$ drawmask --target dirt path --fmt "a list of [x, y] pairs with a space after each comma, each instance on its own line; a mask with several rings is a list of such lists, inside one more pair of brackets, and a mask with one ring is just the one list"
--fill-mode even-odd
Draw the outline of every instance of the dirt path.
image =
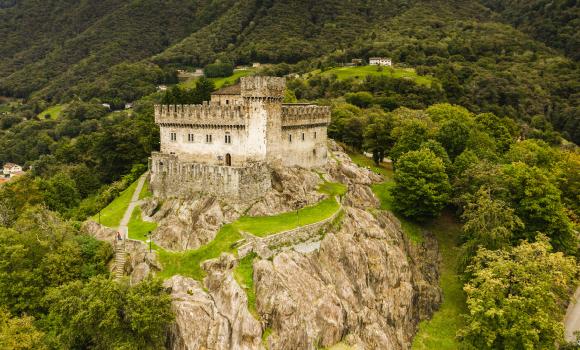
[[576, 339], [573, 333], [576, 331], [580, 331], [580, 287], [578, 287], [571, 302], [569, 306], [564, 320], [565, 332], [565, 339], [568, 341], [575, 341]]
[[124, 214], [119, 226], [119, 231], [122, 232], [124, 240], [128, 238], [128, 224], [131, 218], [131, 216], [135, 208], [138, 204], [139, 200], [139, 196], [141, 192], [148, 174], [146, 173], [140, 177], [139, 181], [135, 190], [132, 196], [131, 201], [127, 209]]

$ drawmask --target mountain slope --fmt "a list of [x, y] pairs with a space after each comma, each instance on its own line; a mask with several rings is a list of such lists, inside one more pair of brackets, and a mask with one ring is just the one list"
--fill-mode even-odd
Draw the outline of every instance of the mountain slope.
[[482, 3], [498, 13], [508, 22], [512, 24], [517, 28], [527, 33], [550, 46], [563, 50], [569, 56], [576, 60], [580, 60], [580, 7], [577, 0], [482, 0]]

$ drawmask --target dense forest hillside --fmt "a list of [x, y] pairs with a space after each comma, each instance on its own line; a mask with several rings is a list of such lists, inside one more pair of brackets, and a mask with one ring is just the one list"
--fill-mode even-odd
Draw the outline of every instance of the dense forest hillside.
[[570, 56], [577, 60], [580, 59], [580, 53], [579, 49], [580, 43], [580, 9], [576, 0], [535, 0], [531, 1], [503, 0], [482, 0], [482, 3], [500, 14], [506, 20], [514, 25], [519, 29], [530, 34], [535, 38], [545, 43], [550, 46], [564, 50]]
[[580, 137], [578, 118], [579, 69], [576, 55], [579, 51], [577, 36], [578, 7], [574, 1], [551, 3], [550, 7], [539, 0], [533, 3], [458, 0], [454, 1], [390, 0], [375, 2], [363, 0], [349, 1], [207, 0], [194, 2], [182, 0], [98, 1], [3, 1], [0, 7], [0, 36], [5, 38], [0, 51], [0, 95], [30, 98], [32, 102], [46, 101], [48, 105], [65, 102], [76, 96], [86, 101], [95, 98], [110, 103], [132, 102], [155, 91], [156, 85], [175, 81], [175, 69], [202, 67], [217, 60], [240, 65], [254, 62], [298, 64], [276, 73], [304, 72], [375, 55], [391, 56], [397, 64], [417, 68], [419, 73], [437, 77], [445, 94], [432, 102], [451, 102], [463, 105], [474, 111], [490, 111], [529, 122], [537, 115], [552, 123], [566, 138], [578, 142]]

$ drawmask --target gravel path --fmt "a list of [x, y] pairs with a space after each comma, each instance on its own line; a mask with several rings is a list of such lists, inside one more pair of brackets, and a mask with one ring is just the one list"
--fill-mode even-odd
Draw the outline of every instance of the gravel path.
[[131, 218], [133, 211], [139, 202], [139, 196], [141, 192], [148, 174], [146, 173], [140, 177], [139, 181], [135, 190], [132, 196], [131, 201], [127, 209], [124, 214], [119, 227], [119, 231], [122, 232], [124, 240], [128, 238], [128, 224]]

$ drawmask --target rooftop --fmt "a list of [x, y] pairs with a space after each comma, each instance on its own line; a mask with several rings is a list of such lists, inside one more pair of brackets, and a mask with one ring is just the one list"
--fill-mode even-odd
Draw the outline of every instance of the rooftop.
[[222, 88], [212, 93], [214, 95], [241, 95], [241, 84], [237, 84], [225, 87]]

